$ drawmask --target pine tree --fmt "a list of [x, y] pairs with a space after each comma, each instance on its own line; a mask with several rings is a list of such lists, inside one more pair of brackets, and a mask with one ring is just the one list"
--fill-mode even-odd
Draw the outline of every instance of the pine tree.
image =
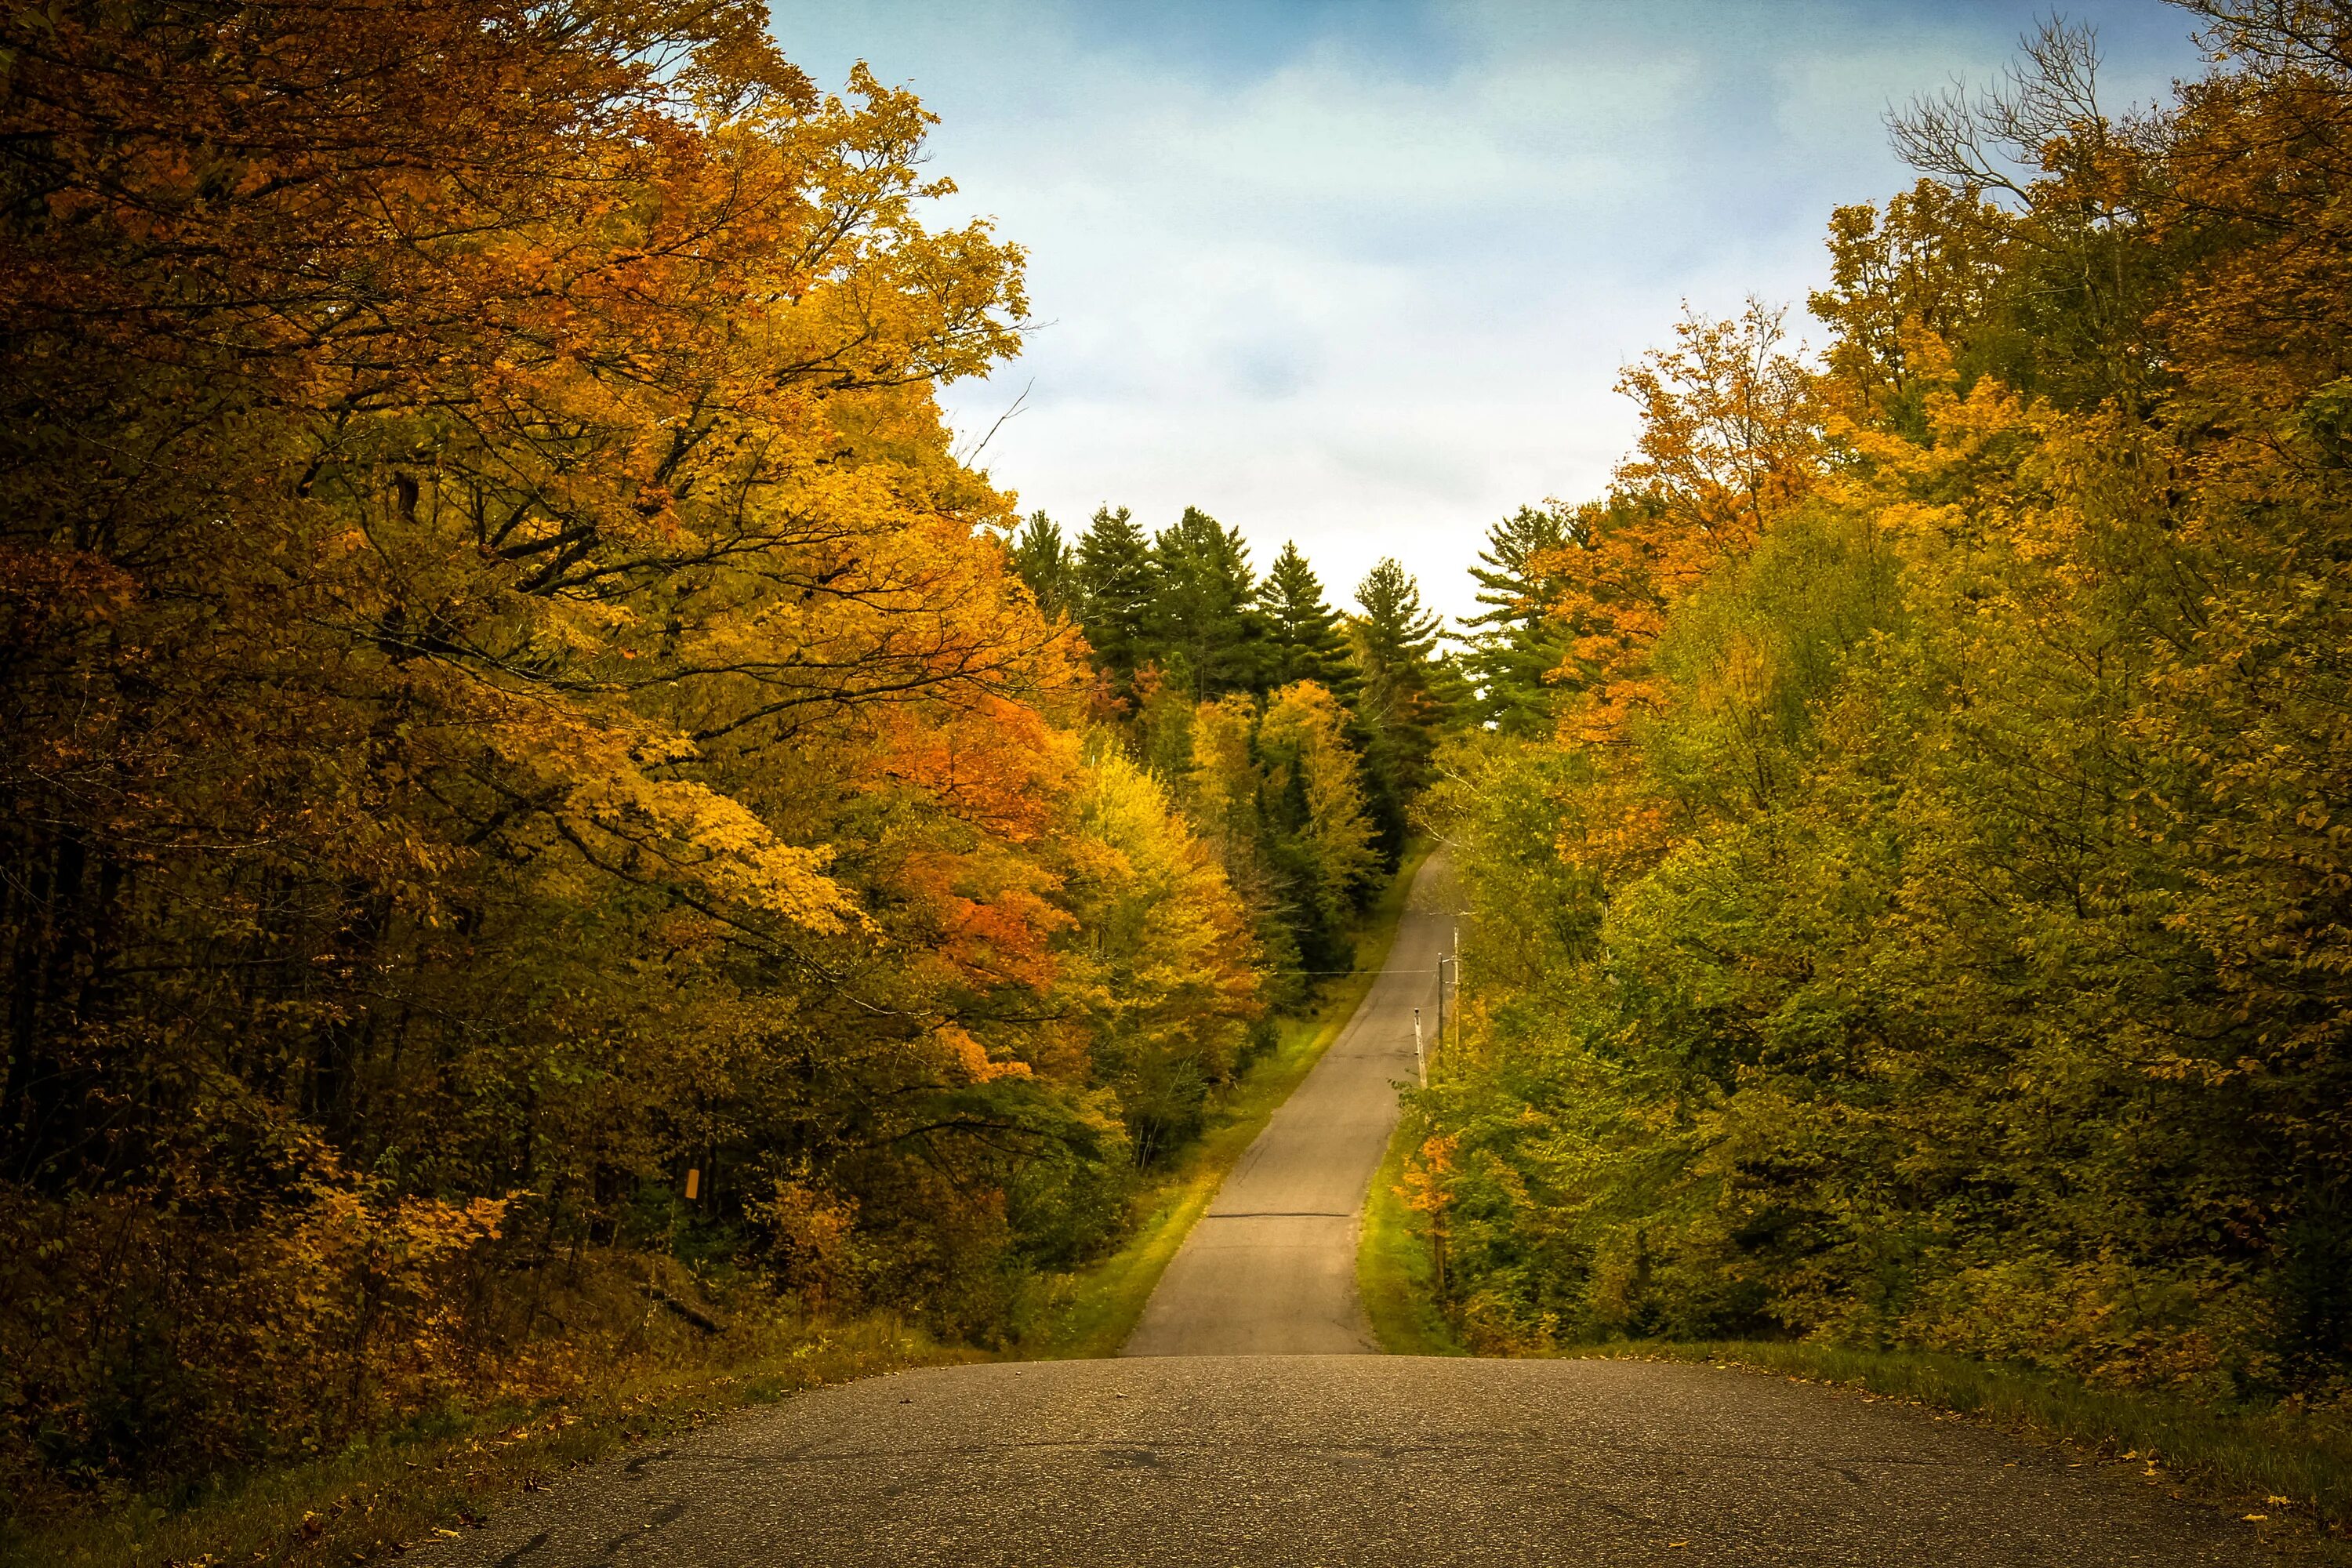
[[1378, 680], [1399, 689], [1421, 689], [1422, 668], [1433, 658], [1444, 627], [1440, 618], [1422, 605], [1416, 580], [1391, 558], [1383, 558], [1358, 585], [1357, 597], [1360, 614], [1352, 621], [1358, 660], [1368, 689]]
[[1033, 512], [1009, 544], [1014, 569], [1034, 596], [1042, 612], [1050, 619], [1076, 613], [1076, 558], [1056, 525], [1043, 510]]
[[1337, 612], [1325, 601], [1322, 584], [1294, 542], [1286, 542], [1273, 565], [1260, 595], [1269, 644], [1268, 682], [1275, 687], [1309, 679], [1329, 689], [1344, 702], [1354, 701], [1354, 672]]
[[1471, 570], [1483, 612], [1463, 622], [1470, 636], [1464, 673], [1475, 691], [1476, 718], [1507, 733], [1536, 735], [1550, 724], [1554, 692], [1544, 678], [1567, 657], [1567, 631], [1550, 616], [1542, 559], [1577, 541], [1576, 513], [1554, 502], [1541, 509], [1525, 506], [1490, 529], [1487, 546]]
[[1121, 697], [1132, 696], [1136, 670], [1149, 659], [1145, 637], [1155, 593], [1155, 578], [1149, 543], [1127, 508], [1098, 507], [1076, 548], [1075, 575], [1076, 616], [1097, 658]]
[[1383, 558], [1358, 585], [1360, 613], [1348, 626], [1360, 687], [1357, 711], [1373, 817], [1384, 854], [1392, 863], [1401, 853], [1407, 830], [1406, 804], [1424, 783], [1437, 730], [1450, 715], [1441, 699], [1454, 683], [1434, 658], [1443, 623], [1423, 606], [1416, 582], [1394, 559]]
[[1198, 700], [1208, 700], [1233, 690], [1264, 691], [1268, 650], [1265, 620], [1257, 608], [1256, 581], [1241, 534], [1190, 506], [1177, 523], [1156, 536], [1150, 550], [1157, 582], [1149, 621], [1152, 647], [1176, 679]]

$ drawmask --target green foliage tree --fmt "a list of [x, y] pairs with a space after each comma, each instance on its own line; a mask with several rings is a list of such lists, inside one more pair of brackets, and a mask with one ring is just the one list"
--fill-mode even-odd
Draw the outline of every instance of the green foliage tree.
[[[1303, 975], [1301, 930], [1315, 923], [1286, 884], [1274, 841], [1266, 774], [1258, 750], [1259, 704], [1246, 693], [1236, 692], [1190, 707], [1184, 731], [1192, 745], [1180, 792], [1188, 816], [1218, 852], [1235, 889], [1248, 910], [1262, 947], [1276, 970], [1269, 993], [1280, 1005], [1297, 1005], [1312, 989]], [[1184, 700], [1172, 686], [1160, 699], [1173, 705]]]
[[1076, 547], [1076, 580], [1078, 617], [1096, 659], [1120, 698], [1133, 697], [1136, 673], [1153, 658], [1154, 608], [1157, 588], [1150, 542], [1128, 508], [1098, 507]]
[[1257, 587], [1245, 544], [1237, 530], [1225, 527], [1197, 509], [1188, 507], [1178, 522], [1156, 535], [1150, 548], [1153, 590], [1147, 616], [1150, 644], [1172, 680], [1201, 702], [1230, 691], [1263, 690], [1268, 655], [1266, 626], [1257, 606]]
[[1260, 942], [1277, 970], [1269, 993], [1278, 1000], [1296, 1001], [1312, 989], [1311, 977], [1347, 967], [1352, 923], [1378, 868], [1360, 763], [1349, 739], [1347, 712], [1329, 693], [1312, 683], [1299, 681], [1262, 700], [1238, 691], [1193, 708], [1188, 728], [1192, 751], [1181, 792], [1187, 813], [1205, 838], [1219, 848], [1235, 889], [1254, 912]]
[[[1123, 682], [1128, 711], [1118, 727], [1130, 756], [1162, 781], [1222, 863], [1247, 910], [1259, 949], [1272, 972], [1269, 996], [1285, 1006], [1303, 1000], [1316, 973], [1345, 966], [1351, 952], [1349, 929], [1370, 881], [1354, 847], [1366, 810], [1360, 733], [1339, 690], [1354, 690], [1356, 662], [1313, 570], [1295, 545], [1286, 545], [1263, 589], [1255, 582], [1241, 534], [1192, 508], [1145, 549], [1128, 513], [1104, 510], [1079, 552], [1080, 579], [1117, 585], [1080, 612], [1104, 676]], [[1427, 677], [1435, 691], [1451, 672], [1433, 662]], [[1269, 696], [1269, 679], [1290, 677]]]
[[1407, 806], [1426, 781], [1429, 762], [1442, 725], [1451, 717], [1449, 701], [1463, 692], [1459, 676], [1436, 658], [1443, 623], [1423, 606], [1416, 581], [1392, 558], [1382, 558], [1360, 583], [1356, 595], [1360, 611], [1347, 626], [1360, 694], [1356, 716], [1370, 787], [1370, 807], [1383, 855], [1393, 865], [1408, 832]]
[[1339, 613], [1326, 602], [1322, 584], [1294, 542], [1286, 542], [1269, 572], [1260, 595], [1269, 647], [1269, 680], [1277, 687], [1305, 680], [1319, 684], [1345, 702], [1353, 700], [1353, 668]]
[[1077, 554], [1066, 541], [1058, 525], [1042, 510], [1032, 512], [1009, 543], [1013, 568], [1034, 595], [1042, 613], [1049, 619], [1077, 617], [1081, 604]]
[[[2086, 37], [2053, 25], [2005, 89], [1914, 108], [1899, 142], [1938, 183], [1832, 224], [1834, 285], [1819, 306], [1837, 333], [1818, 375], [1716, 374], [1742, 334], [1685, 323], [1681, 361], [1645, 379], [1639, 507], [1598, 508], [1554, 595], [1576, 635], [1559, 741], [1483, 734], [1456, 741], [1427, 805], [1454, 844], [1470, 903], [1477, 1066], [1421, 1098], [1431, 1137], [1418, 1163], [1447, 1226], [1457, 1316], [1486, 1345], [1631, 1335], [1784, 1334], [1933, 1346], [2231, 1402], [2331, 1400], [2352, 1367], [2352, 1056], [2343, 801], [2349, 796], [2352, 473], [2343, 461], [2352, 317], [2352, 67], [2318, 11], [2210, 0], [2214, 71], [2129, 134], [2098, 110]], [[1749, 437], [1721, 417], [1746, 383], [1777, 392]]]
[[1558, 570], [1557, 554], [1578, 542], [1575, 510], [1551, 502], [1542, 508], [1524, 507], [1490, 528], [1486, 546], [1471, 570], [1482, 612], [1463, 622], [1467, 646], [1463, 672], [1475, 691], [1475, 719], [1509, 734], [1536, 734], [1547, 729], [1552, 721], [1554, 693], [1548, 679], [1568, 660], [1568, 629], [1551, 616], [1550, 575]]
[[1306, 968], [1328, 973], [1346, 969], [1351, 959], [1350, 925], [1379, 869], [1360, 762], [1348, 740], [1348, 713], [1334, 695], [1312, 681], [1297, 681], [1272, 692], [1257, 727], [1256, 744], [1262, 787], [1265, 852], [1280, 889], [1294, 943]]

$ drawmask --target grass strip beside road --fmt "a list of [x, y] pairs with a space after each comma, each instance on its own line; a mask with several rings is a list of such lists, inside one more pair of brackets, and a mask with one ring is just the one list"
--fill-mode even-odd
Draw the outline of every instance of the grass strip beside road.
[[1460, 1356], [1469, 1353], [1436, 1301], [1434, 1254], [1424, 1219], [1408, 1206], [1398, 1190], [1403, 1180], [1403, 1163], [1423, 1132], [1410, 1114], [1400, 1121], [1368, 1194], [1359, 1247], [1358, 1273], [1360, 1294], [1378, 1343], [1390, 1354]]
[[1280, 1021], [1276, 1045], [1243, 1074], [1211, 1114], [1207, 1128], [1162, 1181], [1143, 1197], [1150, 1211], [1120, 1249], [1086, 1268], [1041, 1281], [1024, 1314], [1026, 1321], [1015, 1353], [1027, 1361], [1113, 1356], [1133, 1331], [1153, 1289], [1195, 1222], [1204, 1213], [1231, 1169], [1344, 1028], [1386, 962], [1414, 877], [1432, 847], [1417, 843], [1409, 847], [1402, 866], [1358, 932], [1351, 973], [1327, 990], [1311, 1015]]

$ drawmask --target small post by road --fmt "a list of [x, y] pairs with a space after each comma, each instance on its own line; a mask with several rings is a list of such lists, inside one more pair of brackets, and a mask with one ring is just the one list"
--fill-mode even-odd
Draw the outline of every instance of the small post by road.
[[1422, 1009], [1416, 1006], [1413, 1010], [1413, 1035], [1415, 1047], [1417, 1083], [1425, 1088], [1427, 1081], [1426, 1063], [1424, 1055], [1422, 1020]]

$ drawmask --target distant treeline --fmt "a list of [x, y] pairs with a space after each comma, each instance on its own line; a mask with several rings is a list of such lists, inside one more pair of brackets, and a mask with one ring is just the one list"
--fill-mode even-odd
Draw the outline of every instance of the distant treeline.
[[1448, 1307], [1479, 1346], [1520, 1348], [1622, 1336], [1800, 1336], [1956, 1351], [2200, 1395], [2340, 1408], [2352, 1394], [2352, 13], [2341, 5], [2199, 0], [2212, 68], [2156, 114], [2119, 119], [2096, 101], [2090, 36], [2053, 24], [2002, 89], [1925, 101], [1894, 121], [1897, 146], [1927, 178], [1882, 205], [1840, 208], [1830, 222], [1831, 283], [1810, 301], [1831, 338], [1819, 360], [1791, 354], [1774, 310], [1685, 322], [1622, 381], [1642, 413], [1640, 443], [1599, 500], [1530, 508], [1495, 531], [1480, 577], [1490, 607], [1470, 661], [1491, 724], [1448, 745], [1426, 807], [1470, 890], [1468, 1051], [1427, 1094], [1414, 1187], [1446, 1241]]
[[[1320, 581], [1295, 543], [1286, 542], [1261, 582], [1240, 533], [1192, 507], [1157, 534], [1147, 534], [1126, 508], [1104, 507], [1074, 542], [1044, 512], [1033, 514], [1012, 542], [1015, 565], [1046, 613], [1069, 616], [1081, 629], [1098, 675], [1100, 707], [1122, 720], [1136, 753], [1166, 777], [1181, 780], [1194, 764], [1190, 716], [1203, 705], [1237, 696], [1261, 700], [1302, 681], [1318, 686], [1348, 710], [1347, 737], [1360, 759], [1382, 865], [1392, 867], [1408, 831], [1406, 806], [1426, 780], [1429, 759], [1441, 731], [1471, 716], [1470, 689], [1456, 660], [1440, 650], [1442, 622], [1423, 608], [1416, 583], [1395, 561], [1383, 559], [1356, 586], [1359, 613], [1344, 616], [1328, 605]], [[1339, 961], [1331, 932], [1309, 938], [1320, 967]]]

